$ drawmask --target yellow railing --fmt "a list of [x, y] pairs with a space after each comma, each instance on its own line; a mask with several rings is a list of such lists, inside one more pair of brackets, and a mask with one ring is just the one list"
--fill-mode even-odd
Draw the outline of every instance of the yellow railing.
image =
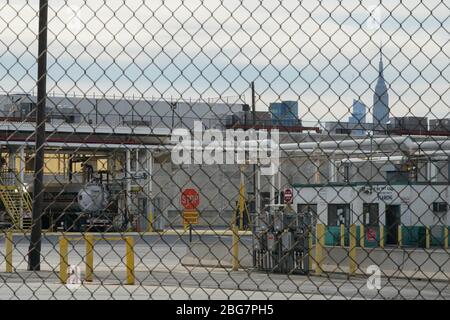
[[28, 223], [24, 223], [24, 212], [31, 213], [32, 207], [32, 202], [30, 194], [27, 191], [23, 190], [23, 187], [18, 185], [5, 185], [0, 177], [0, 199], [4, 206], [6, 211], [10, 217], [14, 225], [14, 229], [21, 229], [21, 230], [29, 228], [31, 225], [31, 221]]
[[13, 186], [0, 185], [0, 199], [2, 202], [4, 206], [6, 211], [9, 215], [12, 221], [15, 226], [16, 227], [20, 226], [20, 209], [19, 209], [15, 206], [15, 202], [13, 199], [13, 194], [18, 192], [17, 187]]
[[126, 283], [129, 285], [135, 285], [135, 273], [134, 250], [134, 238], [131, 236], [126, 236], [112, 237], [108, 236], [96, 237], [92, 234], [86, 234], [81, 237], [72, 237], [64, 235], [60, 236], [59, 240], [60, 256], [60, 261], [59, 276], [62, 284], [66, 284], [68, 279], [68, 270], [69, 266], [68, 251], [68, 247], [69, 241], [79, 241], [84, 239], [86, 244], [85, 271], [85, 281], [93, 281], [94, 269], [94, 245], [96, 241], [106, 240], [107, 241], [119, 241], [123, 240], [125, 242], [126, 250], [125, 260], [126, 274]]

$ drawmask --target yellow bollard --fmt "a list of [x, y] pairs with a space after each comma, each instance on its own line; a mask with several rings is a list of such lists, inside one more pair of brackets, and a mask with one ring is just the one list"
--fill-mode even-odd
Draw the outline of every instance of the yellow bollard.
[[340, 244], [343, 248], [345, 245], [345, 228], [344, 224], [341, 224], [340, 227]]
[[126, 244], [126, 259], [127, 279], [127, 284], [130, 285], [134, 285], [135, 281], [135, 272], [134, 267], [135, 269], [134, 256], [134, 239], [132, 236], [128, 236], [125, 238]]
[[6, 262], [6, 272], [8, 273], [12, 273], [13, 271], [13, 236], [12, 232], [6, 232], [5, 244], [6, 246], [5, 258]]
[[357, 260], [356, 252], [357, 238], [356, 227], [355, 223], [350, 226], [350, 235], [349, 233], [350, 238], [349, 253], [349, 275], [353, 275], [356, 272], [357, 268], [357, 263], [356, 258]]
[[322, 224], [318, 224], [316, 227], [316, 237], [315, 256], [316, 268], [315, 272], [318, 276], [319, 275], [323, 272], [322, 266], [323, 258], [323, 253], [325, 242], [325, 226]]
[[94, 259], [94, 238], [92, 234], [87, 234], [86, 236], [85, 234], [86, 254], [86, 264], [85, 277], [85, 281], [93, 282]]
[[360, 247], [363, 248], [365, 247], [364, 229], [364, 227], [361, 223], [360, 228]]
[[67, 283], [68, 273], [68, 240], [63, 236], [62, 235], [59, 239], [60, 253], [60, 279], [61, 283], [65, 284]]
[[425, 246], [427, 250], [428, 249], [430, 248], [430, 230], [429, 226], [425, 226], [426, 230], [426, 242]]
[[402, 248], [401, 247], [403, 246], [402, 231], [402, 227], [400, 224], [398, 227], [398, 247]]
[[152, 232], [154, 231], [153, 224], [153, 213], [151, 209], [148, 214], [148, 219], [147, 232]]
[[232, 229], [233, 233], [232, 238], [232, 271], [237, 271], [239, 267], [239, 240], [238, 227], [235, 225], [233, 225]]
[[385, 226], [381, 225], [379, 227], [379, 242], [380, 242], [379, 244], [381, 248], [384, 248], [385, 237], [384, 232], [384, 227]]
[[444, 249], [448, 249], [448, 228], [446, 225], [444, 228]]
[[183, 214], [183, 229], [184, 231], [188, 231], [189, 229], [189, 225], [188, 221], [185, 216], [186, 215], [186, 211], [184, 211]]

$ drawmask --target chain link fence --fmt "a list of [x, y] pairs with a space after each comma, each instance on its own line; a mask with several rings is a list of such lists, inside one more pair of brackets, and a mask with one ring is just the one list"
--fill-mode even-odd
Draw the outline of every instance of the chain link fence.
[[449, 216], [450, 188], [449, 3], [445, 1], [169, 1], [20, 1], [0, 0], [0, 299], [347, 299], [447, 299], [450, 295]]

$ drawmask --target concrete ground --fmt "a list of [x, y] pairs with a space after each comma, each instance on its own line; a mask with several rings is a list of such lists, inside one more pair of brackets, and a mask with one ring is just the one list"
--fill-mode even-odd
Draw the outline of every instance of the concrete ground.
[[[5, 264], [4, 260], [5, 248], [4, 238], [0, 240], [0, 299], [209, 299], [332, 299], [450, 299], [449, 281], [423, 281], [406, 279], [382, 278], [380, 290], [370, 290], [367, 286], [367, 278], [363, 276], [349, 278], [342, 274], [326, 274], [320, 277], [314, 276], [268, 274], [249, 269], [233, 272], [229, 269], [219, 268], [189, 267], [181, 265], [180, 261], [186, 253], [189, 240], [187, 235], [147, 235], [141, 238], [136, 236], [135, 254], [136, 274], [136, 285], [125, 285], [126, 274], [124, 262], [125, 246], [123, 241], [97, 241], [95, 247], [94, 267], [95, 277], [92, 283], [84, 283], [79, 287], [66, 286], [59, 283], [58, 272], [59, 265], [58, 236], [50, 236], [43, 240], [42, 253], [43, 261], [40, 272], [26, 272], [26, 253], [28, 249], [28, 239], [23, 236], [14, 236], [15, 248], [13, 254], [13, 264], [15, 269], [13, 273], [5, 273]], [[73, 241], [69, 247], [69, 263], [80, 266], [84, 274], [83, 260], [85, 249], [84, 241]], [[213, 244], [221, 239], [213, 235], [204, 235], [200, 238], [193, 237], [193, 241], [202, 241]]]

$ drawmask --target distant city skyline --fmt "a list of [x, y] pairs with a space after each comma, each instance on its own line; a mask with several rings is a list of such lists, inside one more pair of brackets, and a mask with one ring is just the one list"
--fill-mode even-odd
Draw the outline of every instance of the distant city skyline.
[[[383, 40], [384, 76], [388, 85], [392, 116], [426, 116], [430, 113], [437, 118], [450, 117], [448, 103], [450, 96], [448, 85], [450, 74], [447, 51], [449, 46], [448, 31], [449, 27], [448, 10], [440, 1], [432, 0], [420, 4], [398, 1], [377, 1], [339, 1], [277, 2], [249, 0], [244, 4], [238, 1], [216, 2], [183, 2], [176, 0], [170, 2], [152, 1], [143, 6], [140, 1], [130, 2], [125, 7], [120, 0], [103, 7], [94, 0], [79, 1], [73, 0], [70, 7], [60, 0], [50, 5], [49, 64], [48, 92], [122, 95], [206, 98], [211, 97], [244, 95], [250, 100], [249, 83], [254, 80], [257, 87], [257, 110], [268, 109], [270, 102], [282, 100], [298, 101], [300, 108], [299, 117], [305, 121], [342, 121], [348, 117], [353, 99], [364, 101], [370, 107], [378, 75], [377, 61], [379, 42]], [[35, 88], [37, 40], [37, 0], [18, 0], [7, 5], [0, 11], [0, 27], [5, 31], [0, 34], [0, 91], [29, 92]], [[379, 15], [374, 23], [370, 23], [374, 11]]]

